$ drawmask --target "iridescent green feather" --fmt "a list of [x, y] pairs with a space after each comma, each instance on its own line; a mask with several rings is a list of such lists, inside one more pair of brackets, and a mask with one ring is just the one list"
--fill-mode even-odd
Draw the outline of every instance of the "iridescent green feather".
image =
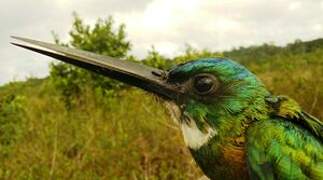
[[[180, 99], [181, 109], [183, 114], [196, 122], [199, 129], [203, 132], [206, 127], [211, 127], [218, 133], [205, 144], [197, 149], [191, 149], [192, 154], [196, 161], [207, 176], [212, 179], [247, 179], [251, 178], [258, 179], [323, 179], [323, 123], [302, 110], [300, 106], [293, 100], [285, 96], [271, 96], [261, 81], [252, 73], [242, 66], [230, 60], [220, 58], [215, 59], [204, 59], [180, 65], [171, 70], [168, 78], [171, 83], [184, 85], [186, 92], [185, 96]], [[192, 77], [200, 73], [211, 74], [219, 80], [220, 84], [216, 92], [207, 96], [199, 96], [191, 89], [191, 85], [185, 86], [191, 82]]]
[[269, 105], [271, 111], [271, 115], [274, 116], [283, 118], [286, 120], [291, 121], [302, 126], [306, 129], [310, 131], [316, 136], [323, 142], [323, 122], [319, 120], [313, 116], [302, 110], [302, 109], [297, 102], [290, 98], [286, 96], [270, 96], [272, 97], [267, 97], [266, 100]]
[[266, 120], [257, 122], [248, 129], [247, 139], [248, 161], [252, 175], [256, 179], [323, 179], [323, 155], [322, 122], [304, 112], [295, 101], [285, 96], [281, 96], [277, 97], [269, 97], [267, 100], [271, 112], [269, 118]]

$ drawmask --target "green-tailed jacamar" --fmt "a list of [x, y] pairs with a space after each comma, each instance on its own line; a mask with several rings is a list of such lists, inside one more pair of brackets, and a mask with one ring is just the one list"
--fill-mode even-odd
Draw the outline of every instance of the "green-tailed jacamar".
[[323, 123], [319, 120], [302, 110], [298, 103], [286, 96], [273, 96], [256, 76], [244, 67], [233, 61], [223, 58], [217, 58], [201, 59], [176, 66], [168, 71], [164, 71], [132, 62], [119, 60], [104, 56], [51, 44], [18, 37], [13, 37], [31, 45], [12, 43], [18, 46], [47, 55], [71, 64], [88, 69], [146, 90], [166, 100], [183, 133], [184, 140], [191, 152], [195, 160], [205, 174], [211, 179], [323, 179]]

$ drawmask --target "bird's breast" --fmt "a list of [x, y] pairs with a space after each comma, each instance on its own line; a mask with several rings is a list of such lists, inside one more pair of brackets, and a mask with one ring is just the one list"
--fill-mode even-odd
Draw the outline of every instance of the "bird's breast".
[[221, 179], [224, 177], [227, 179], [248, 179], [249, 177], [247, 164], [246, 159], [246, 151], [244, 146], [236, 146], [229, 143], [217, 144], [211, 140], [211, 142], [204, 146], [203, 146], [197, 150], [191, 149], [191, 152], [194, 158], [205, 174], [212, 179]]

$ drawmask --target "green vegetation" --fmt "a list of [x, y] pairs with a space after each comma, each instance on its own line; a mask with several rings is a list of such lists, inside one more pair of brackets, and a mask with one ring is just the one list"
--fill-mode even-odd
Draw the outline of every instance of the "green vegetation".
[[[183, 143], [180, 132], [173, 121], [169, 117], [162, 101], [136, 88], [131, 87], [110, 79], [72, 66], [60, 63], [53, 63], [51, 67], [50, 77], [43, 79], [30, 79], [25, 82], [12, 82], [0, 88], [0, 179], [176, 179], [192, 179], [202, 176]], [[176, 64], [201, 57], [225, 56], [239, 61], [250, 69], [261, 78], [269, 89], [276, 94], [285, 94], [295, 99], [308, 111], [320, 119], [323, 119], [323, 40], [317, 40], [309, 42], [296, 41], [284, 47], [266, 44], [260, 46], [244, 47], [224, 52], [212, 52], [205, 50], [200, 51], [189, 47], [183, 55], [172, 58], [168, 58], [161, 55], [153, 48], [143, 60], [139, 60], [129, 54], [132, 45], [126, 38], [125, 28], [123, 24], [116, 28], [112, 18], [105, 20], [100, 20], [92, 27], [86, 25], [76, 15], [70, 35], [70, 43], [63, 43], [56, 37], [56, 43], [74, 47], [127, 60], [136, 61], [160, 68], [166, 69]]]

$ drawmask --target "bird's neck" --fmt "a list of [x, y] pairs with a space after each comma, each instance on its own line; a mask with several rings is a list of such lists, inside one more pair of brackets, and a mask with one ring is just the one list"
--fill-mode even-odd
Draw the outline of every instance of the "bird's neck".
[[[246, 148], [245, 135], [250, 124], [256, 119], [262, 119], [263, 112], [266, 112], [265, 106], [258, 106], [260, 104], [254, 104], [234, 115], [230, 114], [225, 115], [223, 114], [217, 114], [217, 112], [213, 112], [207, 116], [209, 119], [202, 121], [192, 114], [185, 114], [185, 110], [181, 115], [181, 118], [186, 118], [178, 121], [180, 125], [183, 134], [184, 140], [191, 152], [194, 158], [204, 173], [213, 179], [217, 179], [223, 177], [227, 177], [231, 179], [235, 178], [240, 179], [248, 179], [248, 171], [246, 161], [246, 153], [245, 146]], [[258, 108], [262, 107], [262, 109]]]
[[[201, 167], [202, 171], [212, 179], [222, 179], [224, 176], [228, 179], [248, 179], [248, 172], [246, 158], [246, 147], [245, 134], [248, 127], [248, 123], [240, 123], [233, 126], [227, 128], [231, 128], [231, 132], [228, 131], [224, 136], [223, 129], [218, 129], [219, 132], [211, 138], [208, 141], [198, 148], [190, 148], [192, 155], [199, 166]], [[230, 121], [229, 119], [226, 120]]]
[[198, 149], [190, 149], [192, 155], [197, 163], [205, 174], [212, 179], [222, 179], [224, 176], [228, 179], [248, 179], [248, 171], [247, 167], [246, 158], [245, 142], [244, 137], [238, 137], [223, 139], [220, 141], [215, 137], [211, 139], [209, 143], [206, 144]]

